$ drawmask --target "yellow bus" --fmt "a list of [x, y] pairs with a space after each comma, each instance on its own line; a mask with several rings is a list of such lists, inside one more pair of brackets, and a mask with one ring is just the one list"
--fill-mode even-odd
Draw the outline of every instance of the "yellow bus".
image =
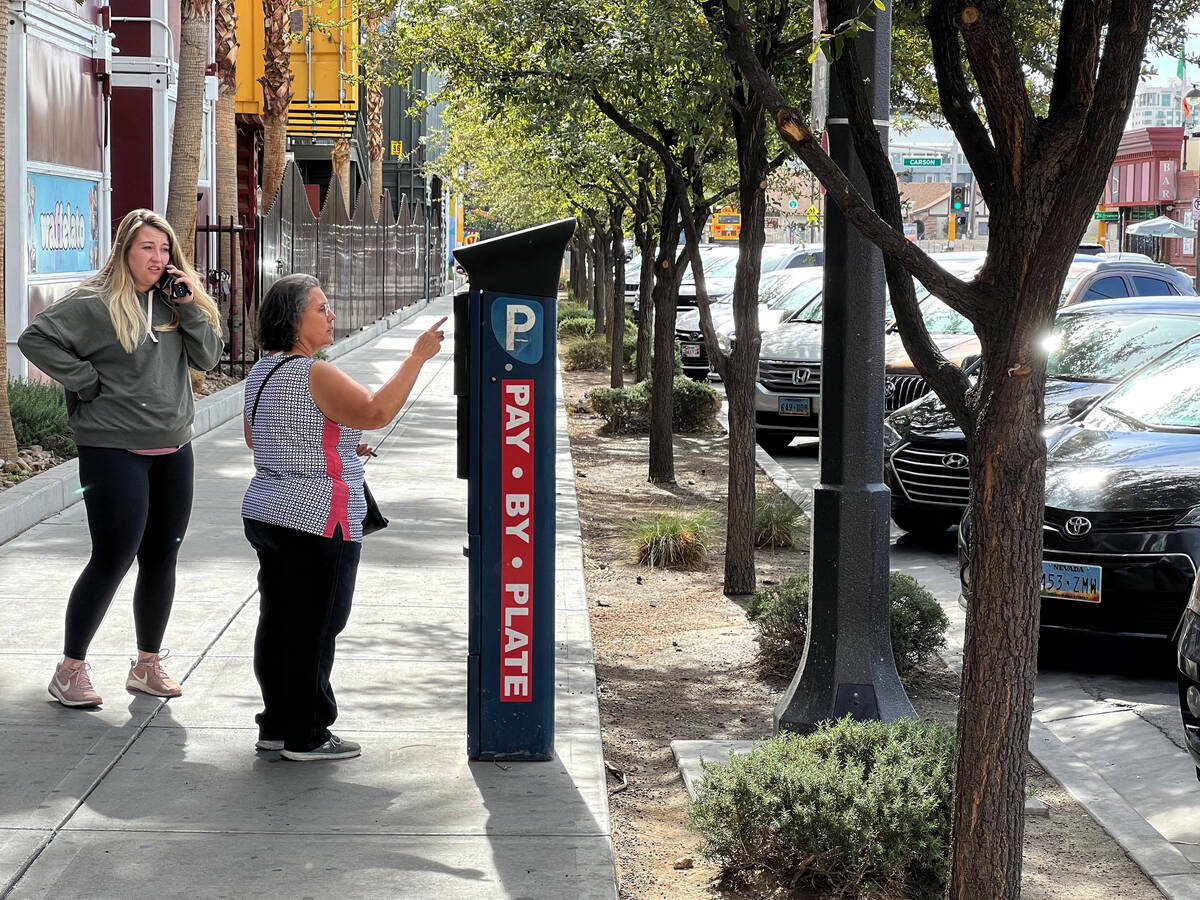
[[713, 217], [711, 227], [711, 236], [714, 241], [735, 241], [739, 239], [741, 224], [741, 216], [738, 211], [730, 207], [720, 209]]

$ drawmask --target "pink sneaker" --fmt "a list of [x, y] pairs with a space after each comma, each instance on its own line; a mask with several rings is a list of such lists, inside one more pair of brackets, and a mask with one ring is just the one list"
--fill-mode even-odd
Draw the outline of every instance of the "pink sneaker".
[[49, 693], [63, 705], [69, 707], [99, 707], [103, 701], [91, 684], [89, 676], [90, 665], [85, 663], [72, 667], [66, 667], [61, 663], [56, 666], [55, 673], [48, 687]]
[[126, 685], [127, 691], [144, 693], [158, 697], [179, 697], [182, 692], [180, 685], [168, 676], [161, 663], [169, 655], [169, 651], [164, 651], [157, 656], [144, 661], [140, 659], [131, 661], [131, 666]]

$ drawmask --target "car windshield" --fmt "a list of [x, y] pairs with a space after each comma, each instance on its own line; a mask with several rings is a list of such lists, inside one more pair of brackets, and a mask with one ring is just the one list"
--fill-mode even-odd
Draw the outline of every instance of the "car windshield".
[[1200, 431], [1200, 339], [1194, 339], [1160, 357], [1135, 376], [1113, 391], [1100, 406], [1100, 410], [1137, 429]]
[[1048, 354], [1047, 373], [1049, 377], [1078, 381], [1117, 381], [1188, 337], [1200, 333], [1200, 317], [1095, 312], [1061, 316], [1052, 332], [1041, 344]]
[[769, 308], [786, 311], [800, 310], [805, 307], [822, 293], [823, 287], [823, 278], [813, 278], [794, 285], [791, 289], [768, 304]]
[[941, 300], [929, 294], [920, 304], [920, 311], [929, 332], [933, 334], [970, 334], [974, 332], [973, 326], [966, 317], [950, 308]]
[[730, 278], [734, 277], [737, 261], [739, 255], [735, 252], [731, 253], [712, 254], [709, 258], [704, 258], [704, 270], [706, 278]]

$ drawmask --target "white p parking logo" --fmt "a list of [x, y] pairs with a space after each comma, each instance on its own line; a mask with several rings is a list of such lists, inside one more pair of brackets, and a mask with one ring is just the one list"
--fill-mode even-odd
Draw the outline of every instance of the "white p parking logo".
[[[515, 352], [517, 335], [531, 331], [537, 322], [537, 314], [530, 306], [523, 304], [509, 304], [507, 310], [505, 349], [511, 353]], [[523, 344], [528, 342], [528, 337], [522, 340]], [[522, 316], [521, 322], [517, 320], [518, 315]]]

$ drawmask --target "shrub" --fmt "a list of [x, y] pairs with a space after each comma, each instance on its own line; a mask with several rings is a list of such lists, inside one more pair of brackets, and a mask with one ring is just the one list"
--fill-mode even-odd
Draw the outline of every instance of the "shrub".
[[[647, 380], [625, 388], [594, 388], [584, 396], [593, 411], [605, 419], [611, 434], [646, 433], [649, 428], [651, 380]], [[716, 413], [720, 409], [721, 395], [709, 386], [681, 376], [674, 380], [674, 406], [673, 427], [676, 434], [711, 430], [715, 424]]]
[[564, 347], [562, 353], [564, 368], [568, 370], [604, 370], [609, 364], [609, 350], [603, 338], [578, 338], [567, 343]]
[[585, 304], [572, 301], [570, 302], [561, 302], [557, 304], [557, 317], [560, 323], [566, 319], [571, 318], [592, 318], [592, 313], [589, 307]]
[[[807, 638], [809, 595], [811, 588], [808, 574], [800, 574], [753, 594], [747, 604], [747, 616], [756, 627], [761, 656], [770, 663], [793, 668], [801, 659]], [[904, 675], [926, 660], [944, 644], [948, 621], [934, 598], [911, 577], [893, 571], [889, 577], [890, 624], [893, 652], [899, 672]]]
[[623, 343], [623, 362], [626, 369], [633, 370], [636, 356], [637, 340], [636, 329], [632, 329], [627, 328], [624, 334]]
[[701, 853], [721, 866], [727, 879], [755, 871], [767, 871], [787, 885], [805, 881], [821, 889], [821, 894], [918, 898], [940, 898], [948, 875], [952, 801], [953, 732], [945, 726], [908, 719], [886, 724], [877, 721], [853, 722], [848, 717], [805, 736], [785, 733], [764, 742], [747, 754], [732, 756], [728, 765], [706, 766], [697, 798], [689, 810], [689, 826], [702, 835]]
[[558, 333], [560, 339], [574, 337], [593, 338], [595, 331], [595, 324], [594, 319], [590, 317], [572, 317], [559, 320]]
[[705, 432], [714, 428], [717, 414], [721, 407], [721, 395], [709, 385], [678, 375], [674, 382], [674, 429], [676, 433]]
[[756, 546], [761, 548], [794, 546], [805, 519], [803, 511], [790, 497], [784, 495], [774, 500], [759, 500], [756, 505], [754, 529]]
[[691, 568], [700, 565], [705, 559], [712, 530], [712, 513], [706, 510], [695, 513], [676, 511], [637, 518], [627, 526], [627, 533], [638, 562], [651, 567], [657, 566]]
[[54, 383], [15, 380], [9, 382], [8, 387], [11, 418], [18, 444], [26, 446], [37, 444], [61, 457], [68, 459], [75, 458], [78, 453], [68, 422], [65, 393], [61, 385]]
[[924, 662], [945, 645], [945, 633], [948, 627], [948, 619], [935, 598], [916, 580], [903, 573], [891, 572], [889, 582], [891, 636], [893, 651], [902, 673], [908, 671]]

